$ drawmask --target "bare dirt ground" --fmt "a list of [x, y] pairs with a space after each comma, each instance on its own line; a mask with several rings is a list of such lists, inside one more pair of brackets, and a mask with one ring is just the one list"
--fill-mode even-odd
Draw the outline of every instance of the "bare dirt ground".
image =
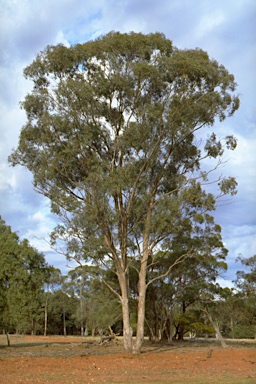
[[10, 335], [11, 347], [7, 346], [6, 337], [0, 334], [0, 384], [6, 384], [27, 383], [31, 384], [44, 383], [59, 384], [118, 383], [143, 384], [150, 383], [186, 383], [203, 384], [208, 383], [229, 384], [256, 383], [256, 341], [228, 341], [228, 349], [223, 349], [215, 340], [190, 340], [169, 344], [145, 342], [141, 355], [137, 356], [126, 354], [120, 339], [117, 345], [110, 343], [103, 345], [96, 344], [100, 339], [93, 340], [89, 338], [53, 336], [46, 337], [42, 336], [22, 336]]

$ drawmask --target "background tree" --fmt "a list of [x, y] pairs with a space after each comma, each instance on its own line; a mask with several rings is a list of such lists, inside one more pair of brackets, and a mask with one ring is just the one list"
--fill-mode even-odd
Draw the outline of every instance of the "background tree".
[[[148, 325], [154, 318], [160, 327], [159, 329], [156, 323], [153, 327], [155, 329], [154, 338], [158, 337], [172, 339], [174, 314], [175, 309], [175, 317], [176, 337], [183, 340], [184, 330], [182, 324], [178, 322], [178, 318], [185, 319], [185, 315], [187, 308], [197, 302], [203, 290], [207, 291], [207, 287], [216, 281], [221, 272], [226, 271], [227, 267], [225, 260], [227, 252], [222, 242], [221, 235], [221, 226], [214, 224], [214, 218], [207, 213], [192, 210], [190, 221], [188, 212], [186, 212], [186, 226], [178, 227], [172, 241], [168, 246], [172, 251], [163, 256], [161, 251], [159, 257], [155, 257], [155, 263], [150, 267], [149, 278], [153, 278], [160, 275], [166, 270], [168, 265], [174, 265], [175, 261], [184, 253], [188, 253], [192, 247], [194, 253], [187, 259], [173, 267], [168, 275], [161, 281], [153, 282], [149, 287], [147, 294], [147, 303]], [[149, 314], [154, 311], [152, 318]]]
[[245, 269], [237, 271], [237, 277], [235, 281], [235, 284], [238, 290], [238, 292], [234, 296], [233, 306], [233, 310], [236, 314], [236, 324], [234, 324], [232, 331], [232, 336], [236, 338], [247, 337], [252, 338], [256, 338], [256, 255], [248, 258], [244, 258], [240, 256], [238, 259], [242, 264]]
[[82, 267], [77, 267], [69, 272], [66, 278], [66, 286], [68, 291], [72, 291], [72, 295], [74, 295], [79, 300], [79, 304], [76, 310], [76, 319], [80, 327], [81, 336], [87, 335], [88, 331], [87, 330], [87, 316], [86, 299], [85, 295], [89, 288], [88, 276], [86, 273], [85, 269], [81, 268]]
[[42, 324], [44, 316], [43, 306], [44, 300], [44, 286], [49, 277], [50, 271], [48, 264], [46, 263], [44, 255], [36, 250], [34, 247], [30, 246], [27, 240], [23, 240], [20, 244], [21, 251], [20, 258], [23, 274], [22, 280], [20, 281], [21, 273], [17, 280], [19, 287], [16, 287], [22, 297], [20, 297], [20, 304], [21, 310], [19, 311], [24, 320], [27, 319], [27, 321], [31, 330], [31, 334], [36, 334], [39, 323]]
[[103, 271], [99, 275], [99, 270], [92, 266], [83, 267], [79, 266], [68, 273], [67, 282], [68, 289], [78, 298], [79, 304], [76, 309], [75, 315], [77, 323], [80, 325], [81, 335], [87, 335], [89, 331], [94, 336], [96, 331], [102, 336], [105, 331], [109, 332], [109, 328], [121, 317], [120, 304], [106, 286], [102, 284], [101, 277], [107, 271]]
[[228, 347], [222, 335], [222, 329], [223, 313], [222, 308], [226, 298], [230, 296], [230, 292], [229, 288], [222, 288], [218, 283], [212, 284], [214, 283], [209, 283], [204, 291], [203, 289], [198, 299], [197, 304], [198, 308], [203, 312], [208, 319], [214, 330], [216, 336], [219, 340], [223, 348]]
[[77, 328], [75, 316], [76, 310], [78, 303], [78, 299], [74, 296], [67, 294], [63, 288], [61, 288], [51, 293], [51, 295], [48, 304], [48, 333], [67, 336], [68, 335], [79, 334], [79, 328]]
[[87, 302], [87, 310], [88, 308], [87, 316], [88, 326], [92, 329], [97, 330], [101, 337], [105, 332], [109, 333], [110, 328], [119, 320], [120, 321], [122, 317], [122, 312], [120, 303], [117, 299], [109, 290], [105, 285], [101, 283], [101, 279], [92, 279], [88, 293]]
[[49, 273], [46, 283], [45, 281], [44, 292], [44, 336], [48, 335], [47, 334], [48, 320], [48, 311], [49, 301], [53, 300], [54, 295], [53, 295], [58, 289], [59, 291], [62, 282], [62, 278], [61, 271], [58, 269], [53, 267], [49, 267]]
[[[15, 326], [15, 322], [11, 317], [10, 311], [10, 307], [8, 301], [9, 292], [11, 285], [13, 273], [16, 269], [18, 265], [19, 248], [18, 237], [15, 233], [12, 232], [10, 227], [7, 226], [4, 220], [0, 216], [0, 283], [0, 324], [1, 328], [5, 331], [8, 337], [8, 331], [10, 328]], [[9, 345], [9, 339], [7, 340]]]
[[17, 332], [30, 332], [35, 334], [43, 319], [43, 307], [44, 285], [48, 278], [49, 274], [49, 267], [45, 260], [44, 255], [31, 246], [26, 239], [20, 242], [18, 236], [12, 232], [10, 227], [6, 226], [5, 222], [1, 218], [0, 223], [0, 294], [1, 316], [1, 324], [4, 329], [9, 330], [14, 330]]
[[[143, 340], [146, 290], [149, 257], [161, 249], [166, 239], [171, 238], [175, 227], [183, 225], [183, 202], [187, 195], [200, 197], [200, 180], [206, 182], [209, 172], [202, 168], [202, 161], [208, 157], [216, 159], [213, 169], [219, 164], [225, 148], [234, 149], [237, 143], [232, 135], [219, 139], [215, 133], [209, 134], [204, 143], [199, 138], [199, 130], [213, 125], [217, 117], [222, 121], [236, 111], [240, 101], [233, 94], [236, 87], [233, 76], [224, 67], [208, 57], [207, 53], [199, 49], [191, 50], [179, 50], [160, 33], [146, 35], [134, 33], [127, 34], [111, 33], [96, 40], [67, 48], [60, 45], [47, 47], [23, 73], [34, 82], [34, 88], [22, 104], [27, 114], [28, 122], [22, 129], [18, 148], [10, 157], [10, 163], [24, 165], [33, 173], [35, 189], [51, 200], [53, 210], [64, 222], [56, 229], [53, 239], [61, 238], [67, 242], [67, 254], [85, 262], [89, 259], [102, 268], [108, 259], [114, 264], [120, 288], [119, 293], [109, 285], [122, 304], [124, 342], [125, 350], [139, 353]], [[138, 297], [136, 341], [132, 346], [132, 330], [130, 322], [130, 310], [129, 271], [138, 263]], [[218, 178], [221, 193], [234, 193], [236, 184], [233, 178], [224, 179]], [[179, 261], [189, 256], [183, 253]], [[207, 137], [204, 130], [201, 138]]]

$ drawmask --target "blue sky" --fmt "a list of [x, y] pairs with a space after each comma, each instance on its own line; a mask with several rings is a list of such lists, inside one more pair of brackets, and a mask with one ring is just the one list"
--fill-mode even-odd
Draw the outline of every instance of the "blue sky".
[[49, 202], [33, 190], [31, 173], [20, 167], [10, 168], [7, 162], [7, 157], [18, 144], [19, 132], [26, 120], [24, 112], [19, 108], [19, 103], [31, 89], [31, 84], [23, 78], [23, 70], [46, 45], [62, 43], [66, 45], [85, 42], [113, 30], [123, 32], [162, 32], [179, 48], [202, 48], [235, 75], [241, 100], [241, 107], [235, 115], [220, 125], [216, 125], [216, 131], [222, 136], [233, 133], [238, 139], [238, 148], [228, 155], [229, 159], [222, 171], [226, 175], [235, 176], [239, 184], [238, 193], [229, 204], [218, 207], [215, 214], [216, 220], [222, 227], [223, 240], [229, 251], [228, 259], [229, 271], [222, 285], [229, 285], [239, 267], [235, 262], [238, 254], [249, 257], [256, 253], [256, 118], [255, 96], [256, 78], [255, 72], [256, 64], [256, 0], [158, 0], [98, 0], [93, 2], [77, 0], [0, 0], [0, 112], [0, 215], [22, 239], [26, 238], [39, 250], [45, 253], [48, 262], [66, 271], [66, 262], [64, 257], [51, 251], [45, 240], [56, 223], [56, 219], [49, 210]]

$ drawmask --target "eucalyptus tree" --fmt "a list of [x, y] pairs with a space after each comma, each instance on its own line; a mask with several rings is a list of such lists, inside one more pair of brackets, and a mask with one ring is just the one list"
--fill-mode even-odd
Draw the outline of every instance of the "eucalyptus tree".
[[[34, 82], [34, 87], [21, 104], [27, 114], [27, 122], [22, 128], [18, 147], [9, 158], [12, 165], [20, 164], [28, 168], [34, 176], [34, 185], [37, 191], [50, 199], [52, 210], [63, 220], [53, 235], [53, 240], [61, 238], [67, 242], [67, 254], [81, 262], [91, 259], [99, 266], [113, 262], [119, 285], [118, 291], [105, 281], [122, 304], [124, 343], [126, 350], [139, 353], [143, 341], [144, 329], [145, 297], [148, 284], [147, 280], [148, 262], [150, 255], [155, 254], [172, 235], [175, 227], [184, 225], [183, 206], [188, 194], [195, 195], [194, 204], [201, 204], [197, 188], [202, 180], [206, 183], [210, 171], [203, 168], [201, 163], [207, 158], [214, 158], [212, 170], [220, 163], [225, 148], [235, 149], [237, 140], [231, 135], [218, 138], [215, 132], [206, 134], [206, 129], [213, 126], [216, 118], [222, 121], [233, 114], [239, 107], [239, 99], [234, 93], [236, 86], [233, 75], [215, 60], [210, 59], [207, 53], [199, 49], [179, 50], [163, 34], [157, 33], [145, 35], [138, 33], [123, 34], [112, 32], [96, 40], [68, 47], [60, 45], [46, 47], [24, 71], [26, 77]], [[129, 303], [129, 271], [138, 262], [138, 313], [135, 345], [133, 345]], [[235, 193], [236, 181], [232, 178], [223, 179], [219, 177], [216, 181], [222, 194]], [[190, 251], [181, 256], [177, 263], [189, 255]]]

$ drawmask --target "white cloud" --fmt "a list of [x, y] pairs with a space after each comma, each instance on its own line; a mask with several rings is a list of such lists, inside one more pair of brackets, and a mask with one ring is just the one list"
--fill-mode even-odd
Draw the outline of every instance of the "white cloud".
[[216, 28], [218, 27], [225, 22], [225, 17], [222, 11], [220, 10], [213, 10], [211, 13], [207, 14], [201, 18], [200, 22], [197, 27], [195, 33], [197, 37], [201, 39], [201, 38], [205, 36], [205, 34], [212, 32]]
[[[225, 231], [227, 235], [226, 236], [225, 244], [230, 251], [230, 257], [234, 259], [240, 254], [246, 257], [250, 257], [256, 254], [256, 225], [252, 226], [246, 225], [241, 225], [240, 226], [238, 222], [234, 225], [229, 225]], [[231, 254], [231, 250], [234, 251], [235, 249], [235, 254]]]
[[223, 278], [217, 278], [216, 281], [221, 287], [226, 288], [234, 288], [234, 283], [230, 280]]

